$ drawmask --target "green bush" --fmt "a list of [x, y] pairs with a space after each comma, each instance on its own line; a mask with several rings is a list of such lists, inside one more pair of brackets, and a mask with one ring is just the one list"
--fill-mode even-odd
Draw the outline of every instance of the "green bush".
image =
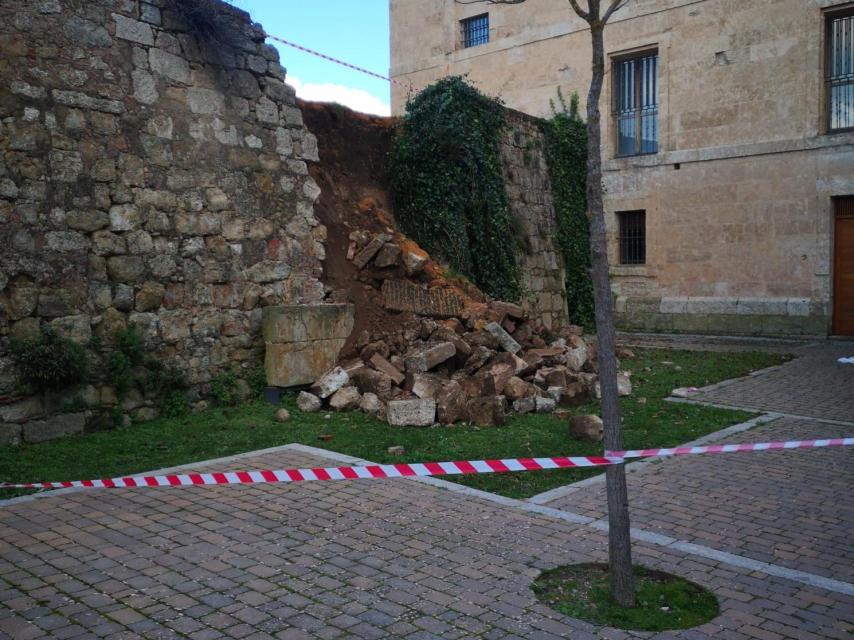
[[396, 216], [403, 230], [434, 256], [445, 259], [453, 269], [465, 275], [486, 293], [497, 298], [517, 301], [521, 295], [519, 269], [516, 259], [518, 240], [505, 188], [499, 149], [501, 135], [505, 124], [503, 106], [496, 100], [485, 96], [457, 75], [445, 78], [426, 88], [407, 104], [404, 120], [395, 138], [390, 158], [391, 185]]
[[20, 374], [21, 382], [32, 386], [39, 390], [61, 389], [84, 381], [88, 371], [88, 354], [83, 346], [62, 336], [51, 326], [43, 325], [37, 338], [12, 343], [12, 353]]
[[211, 382], [211, 393], [220, 406], [231, 406], [236, 404], [238, 399], [236, 393], [237, 375], [233, 372], [229, 371], [218, 374]]
[[552, 104], [553, 117], [545, 123], [546, 152], [551, 176], [553, 197], [557, 220], [557, 241], [564, 260], [567, 301], [571, 322], [591, 328], [594, 323], [594, 310], [590, 252], [589, 223], [587, 216], [586, 181], [587, 128], [578, 111], [578, 94], [573, 94], [570, 105], [566, 105], [563, 95], [558, 91], [559, 108]]

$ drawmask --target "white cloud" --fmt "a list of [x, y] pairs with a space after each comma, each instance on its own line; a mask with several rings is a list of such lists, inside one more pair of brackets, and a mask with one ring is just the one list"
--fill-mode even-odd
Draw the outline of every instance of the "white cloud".
[[308, 101], [336, 102], [360, 112], [385, 116], [390, 116], [390, 105], [363, 90], [332, 83], [307, 83], [294, 76], [288, 76], [286, 81], [295, 88], [297, 96]]

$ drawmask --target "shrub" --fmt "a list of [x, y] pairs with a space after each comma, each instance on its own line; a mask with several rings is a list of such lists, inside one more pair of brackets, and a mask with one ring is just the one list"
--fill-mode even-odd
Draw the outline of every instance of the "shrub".
[[403, 123], [396, 136], [390, 158], [391, 184], [396, 216], [403, 230], [434, 256], [445, 259], [455, 271], [463, 274], [489, 295], [502, 299], [517, 301], [520, 295], [520, 277], [516, 257], [519, 247], [504, 182], [499, 146], [505, 122], [503, 106], [496, 100], [486, 96], [456, 75], [441, 80], [428, 87], [408, 102]]
[[37, 338], [13, 343], [12, 352], [20, 374], [21, 382], [31, 385], [40, 390], [59, 389], [84, 381], [88, 371], [88, 354], [83, 346], [62, 336], [51, 326], [43, 325]]

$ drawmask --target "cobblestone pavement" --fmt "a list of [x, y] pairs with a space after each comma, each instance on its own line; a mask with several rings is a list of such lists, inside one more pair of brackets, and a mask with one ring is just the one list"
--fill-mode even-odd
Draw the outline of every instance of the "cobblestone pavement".
[[[629, 470], [628, 477], [632, 526], [754, 559], [849, 582], [854, 582], [854, 546], [851, 539], [854, 522], [854, 496], [850, 493], [854, 480], [854, 449], [836, 448], [693, 456], [664, 459]], [[726, 442], [760, 442], [772, 440], [806, 439], [850, 436], [854, 427], [783, 418], [725, 438]], [[604, 483], [597, 483], [546, 504], [594, 518], [606, 517]]]
[[854, 356], [854, 342], [828, 342], [804, 346], [790, 351], [798, 357], [784, 365], [749, 377], [725, 382], [702, 389], [690, 397], [694, 401], [707, 402], [774, 412], [854, 423], [854, 365], [837, 363], [838, 358], [845, 356]]
[[[47, 497], [3, 507], [0, 518], [0, 636], [12, 638], [194, 638], [296, 639], [301, 638], [572, 638], [582, 640], [593, 638], [845, 638], [854, 624], [854, 597], [640, 542], [635, 545], [636, 559], [644, 564], [683, 575], [714, 590], [720, 599], [722, 614], [711, 623], [684, 633], [634, 634], [596, 627], [562, 616], [537, 603], [530, 589], [531, 580], [543, 569], [570, 562], [605, 560], [606, 541], [601, 530], [419, 482], [399, 480], [168, 489], [94, 490]], [[289, 451], [240, 461], [242, 469], [329, 463]]]

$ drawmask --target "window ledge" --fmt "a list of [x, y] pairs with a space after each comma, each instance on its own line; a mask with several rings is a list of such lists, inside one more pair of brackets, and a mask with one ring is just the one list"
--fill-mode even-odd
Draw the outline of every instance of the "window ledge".
[[640, 264], [638, 265], [611, 265], [609, 269], [609, 275], [616, 277], [640, 277], [651, 278], [655, 277], [648, 264]]

